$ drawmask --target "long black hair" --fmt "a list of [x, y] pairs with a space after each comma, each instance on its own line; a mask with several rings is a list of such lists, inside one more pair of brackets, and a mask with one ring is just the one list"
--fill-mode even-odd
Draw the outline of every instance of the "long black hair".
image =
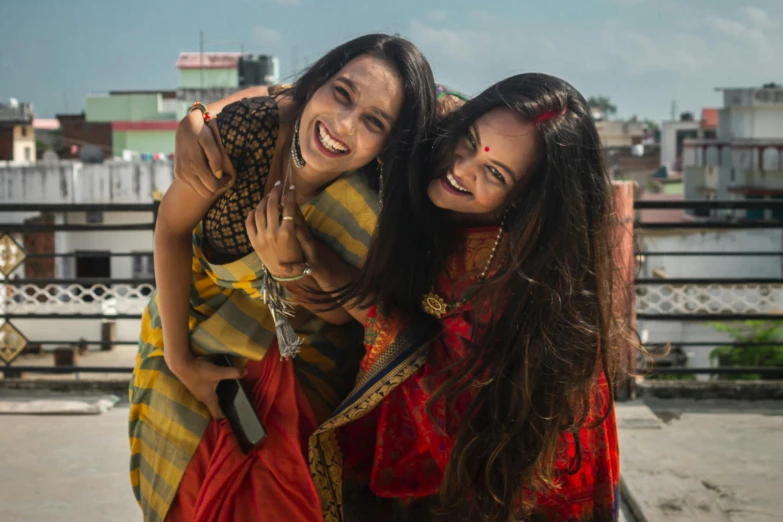
[[[442, 510], [450, 520], [509, 520], [522, 510], [522, 490], [553, 485], [557, 442], [564, 433], [576, 433], [598, 406], [602, 421], [612, 404], [594, 404], [591, 393], [597, 378], [604, 378], [611, 393], [619, 337], [624, 328], [613, 313], [616, 269], [613, 253], [615, 238], [613, 191], [603, 160], [599, 136], [586, 101], [569, 83], [551, 76], [531, 73], [514, 76], [497, 83], [455, 110], [434, 142], [428, 169], [430, 175], [411, 182], [421, 199], [430, 180], [444, 175], [452, 165], [454, 151], [478, 117], [496, 108], [508, 108], [523, 121], [534, 123], [538, 137], [537, 165], [524, 177], [526, 184], [505, 215], [507, 250], [498, 271], [475, 292], [473, 310], [491, 310], [491, 321], [466, 358], [446, 370], [447, 381], [435, 391], [428, 405], [430, 411], [441, 400], [451, 412], [455, 399], [470, 390], [474, 397], [468, 411], [443, 427], [456, 438], [441, 490]], [[351, 297], [368, 301], [378, 295], [380, 302], [413, 314], [445, 263], [451, 247], [444, 213], [415, 199], [408, 208], [384, 209], [380, 229], [403, 214], [412, 213], [422, 226], [404, 229], [388, 226], [375, 243], [395, 246], [377, 249], [394, 258], [386, 262], [370, 254]], [[578, 469], [579, 444], [576, 436], [577, 456], [571, 468]], [[476, 315], [472, 324], [481, 324]]]
[[383, 179], [384, 206], [399, 207], [410, 196], [407, 189], [400, 189], [400, 185], [406, 184], [408, 177], [419, 178], [423, 176], [421, 170], [424, 163], [423, 146], [428, 140], [435, 115], [436, 104], [435, 83], [430, 65], [420, 50], [411, 42], [401, 37], [384, 34], [368, 34], [354, 39], [335, 47], [306, 69], [289, 89], [282, 90], [279, 94], [290, 96], [298, 109], [295, 115], [297, 119], [312, 95], [350, 61], [363, 55], [368, 55], [385, 61], [395, 68], [402, 80], [404, 100], [398, 117], [386, 140], [384, 148], [380, 155], [382, 162], [381, 172], [374, 161], [360, 169], [367, 173], [371, 186], [378, 189], [380, 173]]

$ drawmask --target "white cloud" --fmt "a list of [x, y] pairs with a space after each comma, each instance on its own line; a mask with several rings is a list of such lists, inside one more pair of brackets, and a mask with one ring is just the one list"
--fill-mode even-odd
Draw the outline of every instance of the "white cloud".
[[491, 14], [487, 11], [479, 10], [475, 10], [470, 13], [471, 18], [472, 18], [482, 21], [487, 21], [491, 19], [492, 18]]
[[774, 58], [773, 47], [769, 39], [762, 30], [746, 25], [741, 22], [711, 15], [706, 18], [707, 25], [715, 31], [734, 39], [739, 43], [751, 47], [757, 60], [765, 63]]
[[452, 14], [443, 22], [434, 21], [428, 14], [410, 22], [407, 33], [430, 59], [439, 81], [468, 92], [477, 92], [492, 82], [517, 72], [536, 71], [550, 73], [570, 81], [586, 94], [604, 93], [613, 97], [625, 116], [636, 113], [661, 117], [668, 114], [672, 98], [682, 107], [696, 110], [701, 106], [721, 103], [713, 87], [738, 83], [751, 85], [770, 80], [768, 75], [783, 70], [783, 55], [775, 50], [783, 49], [783, 19], [778, 11], [749, 8], [694, 5], [677, 0], [599, 0], [605, 5], [622, 3], [626, 8], [604, 8], [610, 15], [593, 25], [561, 27], [545, 27], [531, 23], [520, 25], [503, 19], [503, 15], [490, 13], [498, 26], [491, 28], [480, 22], [473, 9]]
[[448, 18], [448, 14], [444, 11], [434, 11], [427, 13], [427, 17], [433, 20], [441, 22], [446, 20]]
[[[536, 43], [537, 50], [526, 54], [526, 65], [542, 72], [567, 75], [567, 72], [577, 69], [590, 72], [605, 72], [609, 66], [606, 54], [589, 41], [580, 46], [574, 45], [570, 42], [565, 43], [558, 39], [558, 43], [547, 37], [542, 37]], [[524, 49], [530, 46], [528, 36], [523, 33], [516, 33], [510, 40], [518, 49]]]
[[267, 45], [276, 44], [283, 40], [283, 35], [281, 31], [272, 28], [261, 26], [257, 26], [253, 28], [252, 32], [254, 40], [258, 43]]
[[741, 9], [746, 18], [755, 25], [764, 29], [774, 29], [777, 25], [776, 20], [774, 20], [764, 9], [748, 6]]
[[461, 31], [446, 29], [441, 29], [428, 26], [417, 19], [410, 22], [411, 38], [415, 43], [424, 49], [425, 53], [431, 49], [455, 61], [463, 63], [476, 63], [481, 60], [486, 59], [492, 47], [492, 38], [488, 33], [477, 31]]
[[671, 38], [658, 38], [654, 40], [649, 36], [640, 32], [628, 31], [604, 30], [601, 34], [602, 49], [612, 57], [619, 60], [633, 73], [643, 73], [659, 71], [677, 72], [688, 75], [696, 72], [707, 64], [703, 61], [698, 59], [696, 53], [704, 48], [704, 44], [699, 38], [691, 36], [679, 36]]
[[589, 39], [575, 51], [582, 54], [592, 53], [600, 61], [601, 57], [618, 64], [632, 74], [639, 74], [661, 72], [691, 78], [697, 75], [732, 71], [736, 74], [756, 76], [760, 66], [777, 71], [781, 63], [775, 52], [783, 43], [778, 33], [769, 29], [777, 25], [777, 21], [765, 11], [751, 7], [733, 11], [742, 15], [733, 17], [728, 13], [702, 13], [699, 21], [693, 23], [693, 18], [683, 11], [683, 18], [664, 30], [653, 31], [638, 25], [621, 24], [616, 21], [608, 21], [601, 32], [597, 45], [591, 49]]

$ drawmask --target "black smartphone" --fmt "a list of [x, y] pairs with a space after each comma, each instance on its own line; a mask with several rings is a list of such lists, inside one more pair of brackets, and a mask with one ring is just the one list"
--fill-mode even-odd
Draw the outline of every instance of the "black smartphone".
[[[220, 406], [229, 423], [242, 451], [247, 454], [265, 438], [267, 433], [253, 406], [251, 392], [242, 380], [234, 379], [219, 381], [216, 390]], [[228, 356], [220, 354], [212, 356], [208, 359], [216, 365], [229, 367], [234, 366]]]

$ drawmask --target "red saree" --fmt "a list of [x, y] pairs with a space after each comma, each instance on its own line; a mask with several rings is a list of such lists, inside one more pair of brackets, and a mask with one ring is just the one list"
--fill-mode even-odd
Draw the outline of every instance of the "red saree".
[[174, 502], [166, 518], [166, 522], [275, 522], [286, 521], [319, 522], [323, 520], [320, 502], [310, 476], [306, 458], [308, 438], [318, 426], [316, 417], [295, 375], [292, 360], [281, 361], [275, 341], [269, 352], [261, 361], [248, 363], [246, 380], [252, 384], [256, 410], [268, 433], [267, 438], [247, 456], [242, 453], [226, 420], [211, 421], [197, 450], [185, 472]]
[[[434, 495], [438, 490], [455, 441], [439, 427], [445, 425], [444, 410], [435, 410], [437, 426], [426, 413], [426, 404], [432, 390], [447, 379], [438, 370], [465, 356], [473, 331], [470, 300], [457, 312], [441, 319], [444, 335], [430, 346], [426, 361], [414, 374], [389, 391], [378, 405], [361, 418], [339, 428], [338, 435], [342, 447], [344, 472], [347, 482], [353, 482], [373, 496], [411, 501]], [[612, 409], [605, 421], [595, 427], [583, 427], [579, 433], [582, 450], [581, 465], [574, 475], [566, 471], [575, 453], [574, 440], [563, 435], [558, 468], [557, 490], [535, 496], [536, 506], [530, 520], [557, 521], [594, 521], [615, 520], [617, 513], [617, 489], [619, 478], [619, 460], [615, 419]], [[473, 230], [465, 234], [462, 245], [450, 259], [447, 271], [438, 281], [437, 292], [449, 302], [458, 302], [480, 274], [498, 232], [494, 229]], [[367, 372], [383, 357], [389, 342], [387, 332], [398, 327], [393, 317], [380, 316], [373, 308], [367, 325], [366, 340], [367, 354], [362, 363], [362, 371]], [[606, 382], [602, 378], [596, 382], [592, 403], [595, 407], [588, 422], [594, 424], [611, 406]], [[457, 400], [458, 411], [464, 412], [472, 399], [467, 393]]]

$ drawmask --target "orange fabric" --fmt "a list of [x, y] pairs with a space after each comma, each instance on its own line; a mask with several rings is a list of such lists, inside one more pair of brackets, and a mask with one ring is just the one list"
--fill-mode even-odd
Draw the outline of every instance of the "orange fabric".
[[166, 522], [253, 522], [294, 520], [305, 522], [321, 522], [323, 518], [320, 502], [311, 479], [307, 459], [307, 441], [318, 425], [315, 415], [299, 383], [295, 377], [291, 360], [281, 361], [276, 342], [261, 361], [248, 363], [246, 380], [252, 384], [254, 405], [268, 433], [266, 439], [248, 455], [242, 453], [227, 421], [211, 421], [197, 450], [186, 470], [174, 502], [166, 518]]

